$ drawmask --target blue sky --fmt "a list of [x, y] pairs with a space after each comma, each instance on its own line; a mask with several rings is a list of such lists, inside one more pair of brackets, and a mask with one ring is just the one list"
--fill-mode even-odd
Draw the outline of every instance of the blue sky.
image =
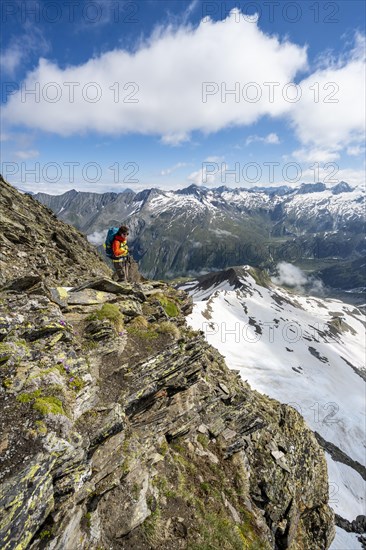
[[248, 1], [82, 0], [75, 1], [3, 0], [1, 6], [2, 36], [1, 60], [2, 78], [1, 171], [8, 181], [24, 189], [55, 194], [71, 189], [100, 192], [153, 187], [176, 189], [195, 183], [209, 187], [295, 184], [321, 180], [331, 185], [343, 179], [354, 185], [362, 184], [365, 165], [364, 135], [365, 59], [365, 3], [360, 0], [329, 2]]

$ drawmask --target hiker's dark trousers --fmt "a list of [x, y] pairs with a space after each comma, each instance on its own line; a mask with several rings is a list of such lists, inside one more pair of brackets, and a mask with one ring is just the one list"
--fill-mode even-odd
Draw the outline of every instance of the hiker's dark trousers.
[[113, 264], [115, 271], [117, 275], [118, 281], [127, 281], [128, 279], [128, 273], [129, 263], [127, 258], [123, 258], [118, 260], [113, 260]]

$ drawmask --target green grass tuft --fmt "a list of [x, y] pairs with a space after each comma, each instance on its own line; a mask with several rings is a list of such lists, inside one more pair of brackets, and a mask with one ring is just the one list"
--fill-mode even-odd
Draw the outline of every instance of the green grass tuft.
[[105, 303], [101, 308], [92, 314], [89, 318], [91, 320], [109, 320], [113, 324], [117, 331], [122, 330], [123, 326], [123, 319], [124, 319], [123, 315], [116, 304]]
[[169, 317], [176, 317], [178, 316], [180, 312], [179, 308], [175, 302], [171, 299], [161, 293], [153, 294], [153, 298], [158, 300], [166, 313]]
[[16, 397], [16, 400], [21, 403], [29, 403], [33, 401], [37, 398], [41, 396], [41, 390], [37, 390], [35, 391], [30, 393], [26, 393], [20, 394]]
[[158, 324], [157, 331], [160, 333], [166, 334], [170, 334], [174, 339], [179, 339], [180, 337], [180, 332], [178, 327], [173, 323], [169, 321], [164, 321]]
[[43, 415], [52, 414], [58, 414], [65, 415], [65, 414], [61, 400], [57, 398], [52, 396], [46, 397], [40, 397], [36, 399], [33, 408], [39, 412]]

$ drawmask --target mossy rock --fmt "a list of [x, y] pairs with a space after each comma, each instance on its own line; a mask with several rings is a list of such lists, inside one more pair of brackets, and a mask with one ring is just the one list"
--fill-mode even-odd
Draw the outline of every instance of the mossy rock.
[[30, 351], [27, 345], [24, 340], [19, 340], [11, 342], [0, 342], [0, 366], [8, 362], [9, 361], [13, 364], [19, 363], [23, 359], [28, 356]]
[[29, 403], [33, 401], [37, 398], [41, 396], [42, 392], [39, 388], [38, 390], [37, 390], [33, 392], [19, 394], [16, 399], [21, 403]]
[[40, 436], [44, 436], [46, 435], [48, 431], [47, 427], [45, 423], [41, 421], [36, 421], [35, 423], [37, 431], [37, 432]]
[[108, 320], [115, 327], [117, 331], [122, 331], [123, 325], [124, 317], [119, 308], [116, 304], [105, 303], [101, 308], [89, 316], [89, 320], [101, 320], [99, 321]]
[[42, 540], [47, 540], [51, 538], [52, 538], [52, 531], [48, 529], [44, 529], [39, 535], [39, 538]]
[[5, 378], [2, 383], [3, 387], [6, 389], [10, 389], [12, 385], [12, 383], [13, 383], [11, 378]]
[[174, 299], [165, 295], [161, 293], [157, 293], [152, 296], [153, 299], [158, 300], [168, 317], [169, 317], [173, 318], [178, 316], [180, 312], [180, 310]]
[[81, 391], [84, 388], [85, 384], [84, 380], [80, 377], [75, 375], [72, 375], [68, 381], [68, 385], [70, 389], [71, 389], [77, 393]]
[[[65, 415], [62, 402], [59, 398], [50, 395], [48, 396], [42, 395], [42, 391], [43, 390], [39, 389], [34, 392], [19, 394], [16, 399], [21, 403], [33, 403], [33, 409], [39, 412], [43, 415], [51, 414], [58, 414]], [[59, 389], [58, 387], [53, 389]]]
[[0, 346], [0, 365], [6, 363], [12, 356], [14, 352], [14, 347], [9, 344], [5, 343], [1, 343]]
[[65, 413], [61, 400], [57, 398], [52, 396], [46, 397], [40, 397], [36, 399], [34, 405], [33, 403], [33, 408], [44, 416], [48, 414], [56, 414], [65, 415]]

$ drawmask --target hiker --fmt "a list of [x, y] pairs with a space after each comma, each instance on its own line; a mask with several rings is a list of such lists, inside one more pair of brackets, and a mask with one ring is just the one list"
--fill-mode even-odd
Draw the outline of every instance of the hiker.
[[128, 251], [127, 238], [129, 233], [128, 226], [122, 225], [118, 230], [113, 240], [112, 245], [112, 254], [113, 252], [112, 260], [115, 271], [119, 282], [128, 281], [129, 270], [130, 264], [130, 257]]

